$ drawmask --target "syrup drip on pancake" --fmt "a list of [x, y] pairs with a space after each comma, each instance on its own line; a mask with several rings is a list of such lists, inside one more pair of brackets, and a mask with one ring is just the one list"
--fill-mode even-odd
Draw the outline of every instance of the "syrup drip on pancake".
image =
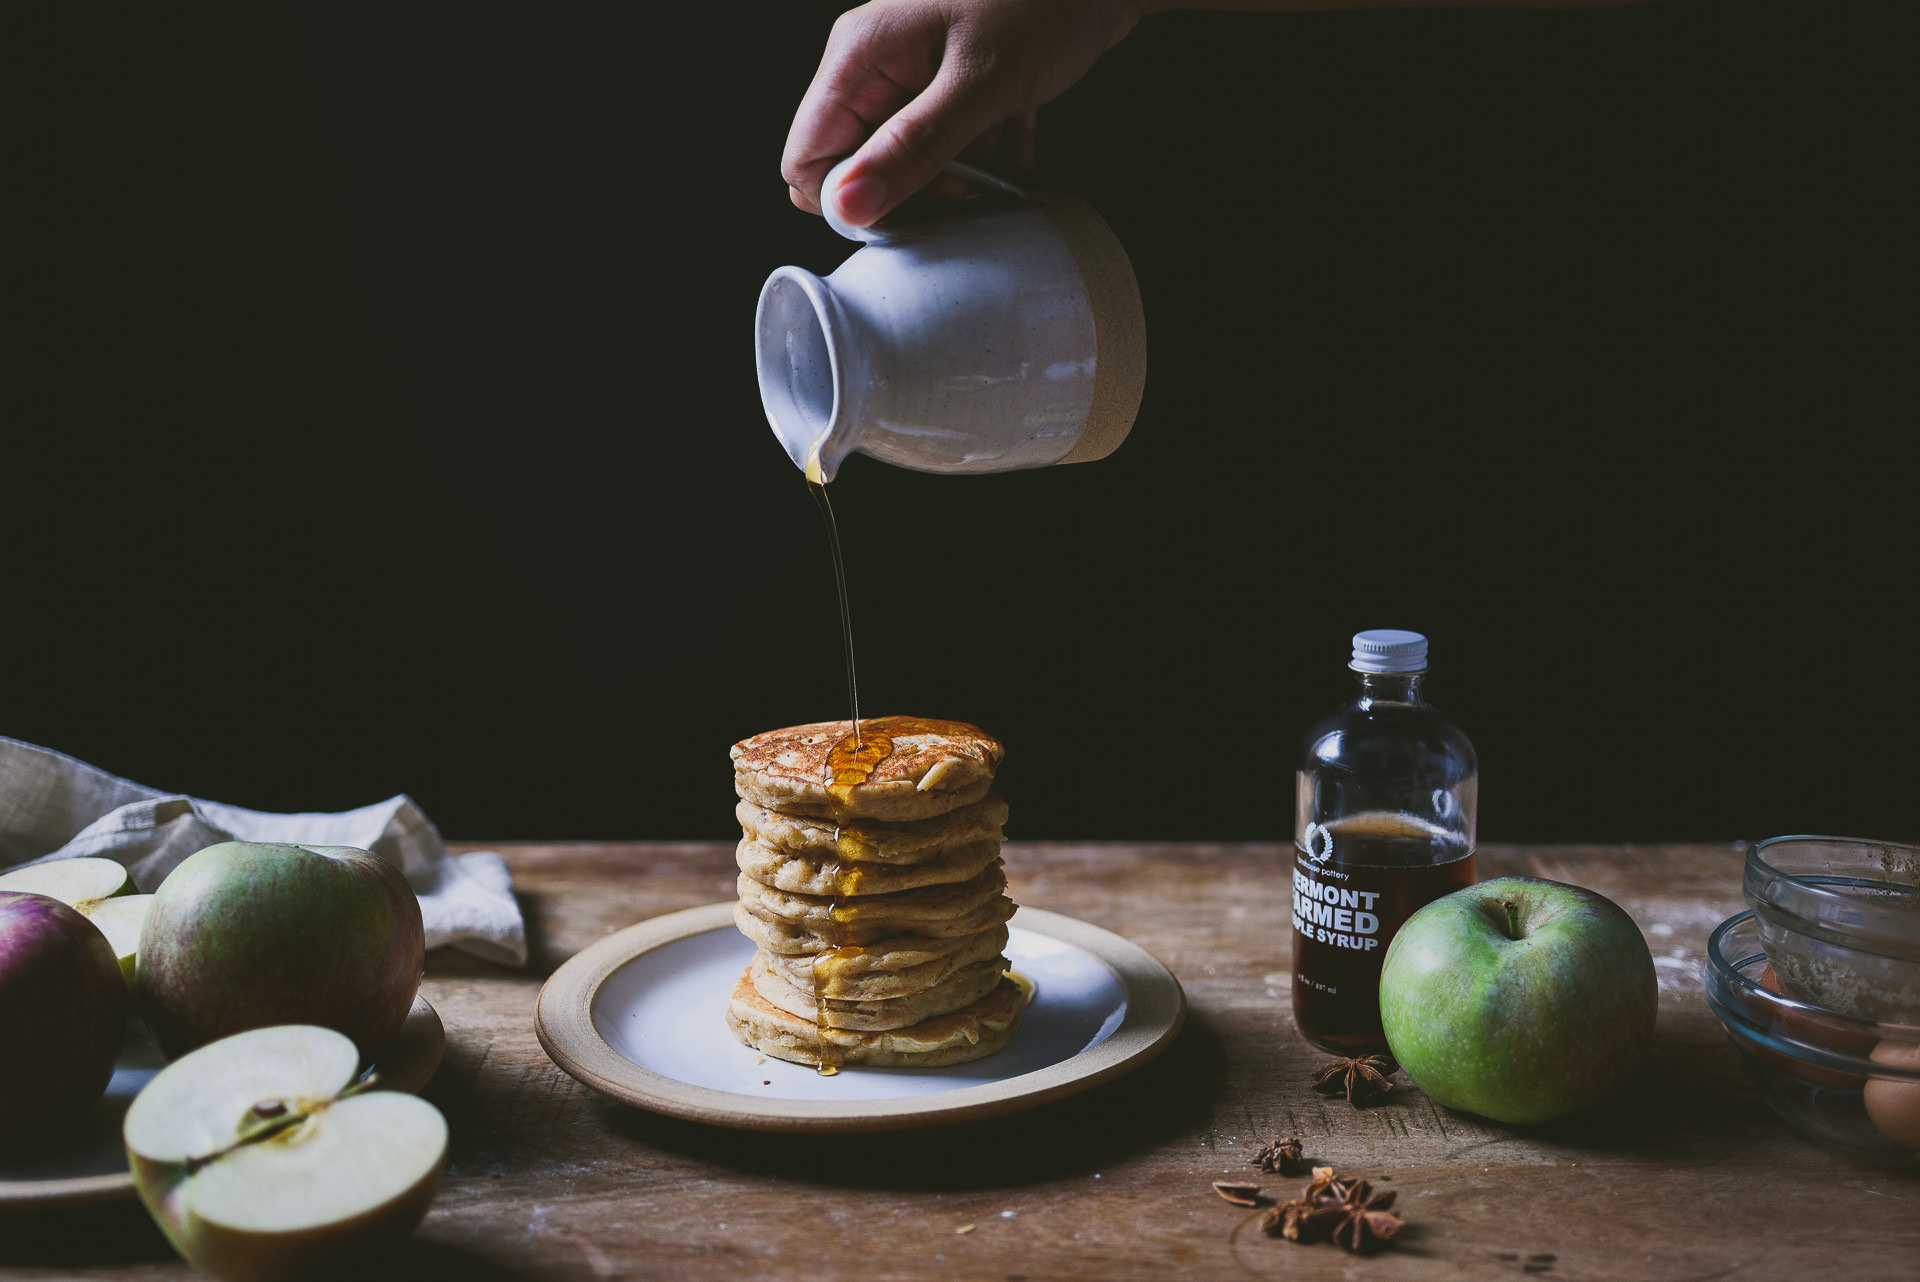
[[850, 945], [833, 948], [815, 955], [812, 962], [812, 973], [817, 1026], [825, 1021], [828, 1002], [845, 997], [854, 964], [871, 951], [867, 946]]
[[[842, 946], [814, 955], [811, 968], [816, 1030], [828, 1028], [828, 999], [841, 990], [850, 962], [869, 951], [862, 946]], [[847, 860], [838, 859], [828, 873], [831, 885], [829, 916], [834, 922], [849, 922], [857, 915], [856, 905], [842, 905], [841, 896], [858, 896], [864, 875], [857, 865], [849, 867]], [[839, 1069], [829, 1061], [829, 1043], [822, 1034], [820, 1073], [833, 1076]], [[840, 771], [829, 775], [834, 781], [829, 788], [844, 806], [854, 784], [846, 784], [846, 794], [839, 793]], [[879, 755], [860, 777], [864, 778], [891, 750], [891, 739], [869, 739], [882, 745]], [[855, 741], [855, 757], [863, 748]], [[854, 738], [850, 736], [835, 751]], [[841, 834], [836, 828], [836, 845]]]
[[[844, 810], [851, 801], [854, 789], [865, 783], [894, 750], [892, 736], [869, 726], [869, 732], [862, 737], [856, 721], [854, 731], [840, 740], [829, 752], [822, 782], [839, 810]], [[911, 720], [906, 718], [884, 718], [888, 729], [893, 729], [898, 722]], [[836, 815], [836, 844], [845, 820]]]
[[[840, 810], [849, 805], [854, 789], [868, 781], [893, 752], [893, 733], [879, 733], [872, 722], [863, 736], [856, 716], [852, 732], [835, 744], [828, 754], [822, 782]], [[845, 946], [815, 955], [812, 965], [816, 1028], [826, 1028], [827, 998], [844, 976], [847, 964], [867, 951], [861, 946]], [[829, 872], [832, 884], [830, 920], [847, 923], [857, 916], [857, 905], [842, 905], [842, 896], [858, 896], [863, 875], [857, 865], [850, 867], [845, 855], [847, 821], [837, 814], [835, 840], [843, 855]], [[888, 717], [880, 720], [889, 732], [906, 733], [936, 729], [932, 723], [912, 717]], [[821, 1073], [831, 1075], [839, 1069], [830, 1065], [827, 1039], [821, 1036]], [[854, 828], [851, 843], [863, 846]], [[851, 681], [851, 640], [848, 651]], [[818, 490], [824, 499], [824, 486]]]
[[[834, 745], [828, 756], [825, 784], [837, 810], [843, 810], [852, 799], [852, 791], [870, 779], [883, 760], [893, 756], [893, 736], [872, 734], [860, 738], [860, 721], [856, 715], [851, 734]], [[846, 962], [867, 951], [862, 948], [837, 948], [814, 955], [814, 1028], [824, 1029], [828, 1015], [828, 995], [838, 979], [844, 979]], [[852, 915], [852, 905], [841, 909], [841, 894], [860, 893], [860, 866], [848, 867], [845, 858], [833, 861], [833, 902], [827, 912], [833, 921], [843, 921]], [[832, 1075], [840, 1070], [828, 1065], [828, 1041], [824, 1035], [820, 1040], [820, 1072]], [[846, 820], [835, 815], [832, 844], [841, 845], [841, 826]], [[852, 680], [852, 631], [847, 642], [847, 679]], [[836, 542], [832, 554], [839, 558], [839, 546]]]
[[[840, 740], [828, 754], [824, 783], [839, 809], [849, 804], [854, 789], [871, 777], [873, 771], [893, 753], [892, 737], [871, 732], [862, 738], [856, 718], [853, 732]], [[816, 1028], [826, 1028], [828, 994], [836, 987], [836, 981], [844, 978], [846, 963], [867, 951], [858, 946], [837, 948], [814, 956], [812, 972]], [[832, 888], [829, 916], [835, 922], [849, 921], [855, 914], [855, 907], [841, 904], [841, 896], [857, 896], [863, 877], [857, 865], [849, 867], [846, 858], [837, 859], [829, 874]], [[821, 1036], [821, 1073], [831, 1075], [839, 1070], [829, 1063], [827, 1038]], [[841, 844], [844, 820], [836, 820], [836, 848]]]
[[1023, 1008], [1034, 1000], [1037, 990], [1037, 986], [1034, 980], [1025, 974], [1009, 967], [1004, 973], [1006, 978], [1014, 983], [1021, 991]]
[[[869, 721], [863, 734], [857, 719], [852, 732], [838, 741], [828, 753], [822, 782], [840, 812], [849, 806], [855, 789], [868, 781], [892, 754], [895, 735], [951, 732], [952, 725], [914, 717], [894, 716]], [[842, 904], [841, 896], [858, 896], [862, 875], [857, 865], [849, 867], [847, 845], [862, 846], [858, 826], [849, 824], [843, 814], [836, 814], [835, 843], [840, 856], [830, 873], [832, 885], [830, 920], [847, 925], [858, 917], [858, 904]], [[847, 946], [816, 954], [811, 965], [817, 1027], [825, 1027], [827, 999], [844, 977], [849, 964], [868, 950], [858, 946]], [[1022, 987], [1024, 1001], [1031, 1001], [1032, 983], [1023, 976], [1014, 981]], [[838, 1072], [827, 1066], [827, 1040], [822, 1036], [822, 1073]], [[977, 1032], [968, 1030], [969, 1041], [977, 1038]]]

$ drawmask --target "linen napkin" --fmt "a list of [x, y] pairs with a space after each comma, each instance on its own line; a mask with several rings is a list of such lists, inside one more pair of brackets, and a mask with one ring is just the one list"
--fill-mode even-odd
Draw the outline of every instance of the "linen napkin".
[[286, 814], [253, 811], [144, 787], [57, 752], [0, 735], [0, 868], [75, 856], [107, 856], [127, 866], [138, 891], [153, 892], [171, 869], [204, 846], [232, 840], [355, 846], [375, 852], [400, 869], [419, 898], [428, 949], [445, 944], [492, 962], [520, 967], [528, 957], [524, 923], [504, 860], [493, 851], [450, 856], [436, 827], [405, 794], [347, 812]]

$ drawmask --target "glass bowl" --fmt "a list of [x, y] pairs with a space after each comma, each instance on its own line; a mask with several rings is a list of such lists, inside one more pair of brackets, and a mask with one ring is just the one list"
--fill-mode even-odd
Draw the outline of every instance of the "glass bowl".
[[1707, 1002], [1723, 1024], [1748, 1073], [1771, 1108], [1801, 1132], [1824, 1143], [1858, 1153], [1892, 1158], [1920, 1155], [1920, 1026], [1875, 1022], [1824, 1009], [1782, 993], [1763, 949], [1759, 917], [1749, 910], [1727, 919], [1709, 937], [1705, 975]]
[[1920, 847], [1891, 842], [1824, 836], [1782, 836], [1759, 842], [1746, 853], [1743, 895], [1757, 917], [1762, 946], [1786, 992], [1819, 1007], [1869, 1020], [1920, 1025]]

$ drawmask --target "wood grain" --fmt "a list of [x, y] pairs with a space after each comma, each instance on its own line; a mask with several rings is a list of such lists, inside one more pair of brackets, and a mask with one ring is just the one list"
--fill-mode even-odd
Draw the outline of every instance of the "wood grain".
[[[1134, 939], [1174, 968], [1192, 1003], [1185, 1032], [1138, 1073], [1031, 1113], [928, 1132], [841, 1136], [755, 1135], [703, 1127], [621, 1106], [582, 1087], [548, 1061], [532, 1033], [532, 1001], [547, 973], [582, 947], [643, 917], [730, 897], [732, 847], [719, 843], [504, 847], [528, 916], [535, 959], [522, 974], [442, 951], [430, 958], [426, 991], [448, 1028], [447, 1058], [425, 1094], [449, 1115], [452, 1160], [438, 1201], [416, 1237], [379, 1271], [412, 1278], [617, 1278], [750, 1276], [767, 1279], [1288, 1277], [1633, 1279], [1785, 1278], [1909, 1279], [1920, 1274], [1920, 1170], [1852, 1159], [1803, 1139], [1762, 1105], [1703, 1001], [1699, 976], [1707, 932], [1740, 905], [1737, 846], [1483, 848], [1480, 874], [1528, 873], [1592, 886], [1620, 902], [1646, 930], [1660, 971], [1662, 1006], [1653, 1056], [1625, 1094], [1595, 1113], [1546, 1128], [1513, 1129], [1437, 1109], [1411, 1087], [1362, 1112], [1312, 1093], [1309, 1072], [1326, 1058], [1294, 1037], [1288, 1010], [1287, 848], [1275, 845], [1025, 844], [1006, 848], [1014, 899], [1081, 918]], [[1255, 1178], [1282, 1192], [1297, 1182], [1251, 1172], [1247, 1159], [1264, 1141], [1296, 1134], [1313, 1158], [1389, 1181], [1410, 1224], [1394, 1250], [1369, 1259], [1262, 1238], [1208, 1187], [1212, 1179]], [[134, 1205], [0, 1221], [0, 1277], [152, 1279], [188, 1276]]]

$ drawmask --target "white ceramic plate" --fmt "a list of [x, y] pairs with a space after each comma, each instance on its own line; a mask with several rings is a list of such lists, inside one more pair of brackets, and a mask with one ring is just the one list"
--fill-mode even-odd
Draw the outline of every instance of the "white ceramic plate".
[[550, 1058], [583, 1084], [629, 1104], [697, 1121], [757, 1130], [870, 1131], [940, 1124], [1014, 1111], [1087, 1089], [1145, 1063], [1176, 1035], [1185, 1017], [1185, 995], [1168, 968], [1132, 942], [1082, 921], [1023, 907], [1010, 927], [1007, 955], [1013, 967], [1035, 983], [1035, 995], [1010, 1046], [977, 1061], [943, 1068], [912, 1069], [851, 1066], [832, 1076], [761, 1054], [733, 1039], [723, 1020], [729, 996], [755, 948], [733, 928], [730, 901], [670, 914], [632, 926], [587, 948], [556, 971], [543, 988], [536, 1010], [536, 1030]]
[[[136, 1194], [122, 1138], [122, 1120], [134, 1097], [167, 1062], [143, 1022], [132, 1021], [105, 1096], [91, 1111], [71, 1141], [57, 1148], [30, 1154], [0, 1153], [0, 1212], [44, 1210], [131, 1198]], [[390, 1088], [417, 1091], [434, 1074], [444, 1050], [444, 1029], [438, 1014], [424, 998], [417, 996], [404, 1027], [382, 1054], [378, 1066]]]

